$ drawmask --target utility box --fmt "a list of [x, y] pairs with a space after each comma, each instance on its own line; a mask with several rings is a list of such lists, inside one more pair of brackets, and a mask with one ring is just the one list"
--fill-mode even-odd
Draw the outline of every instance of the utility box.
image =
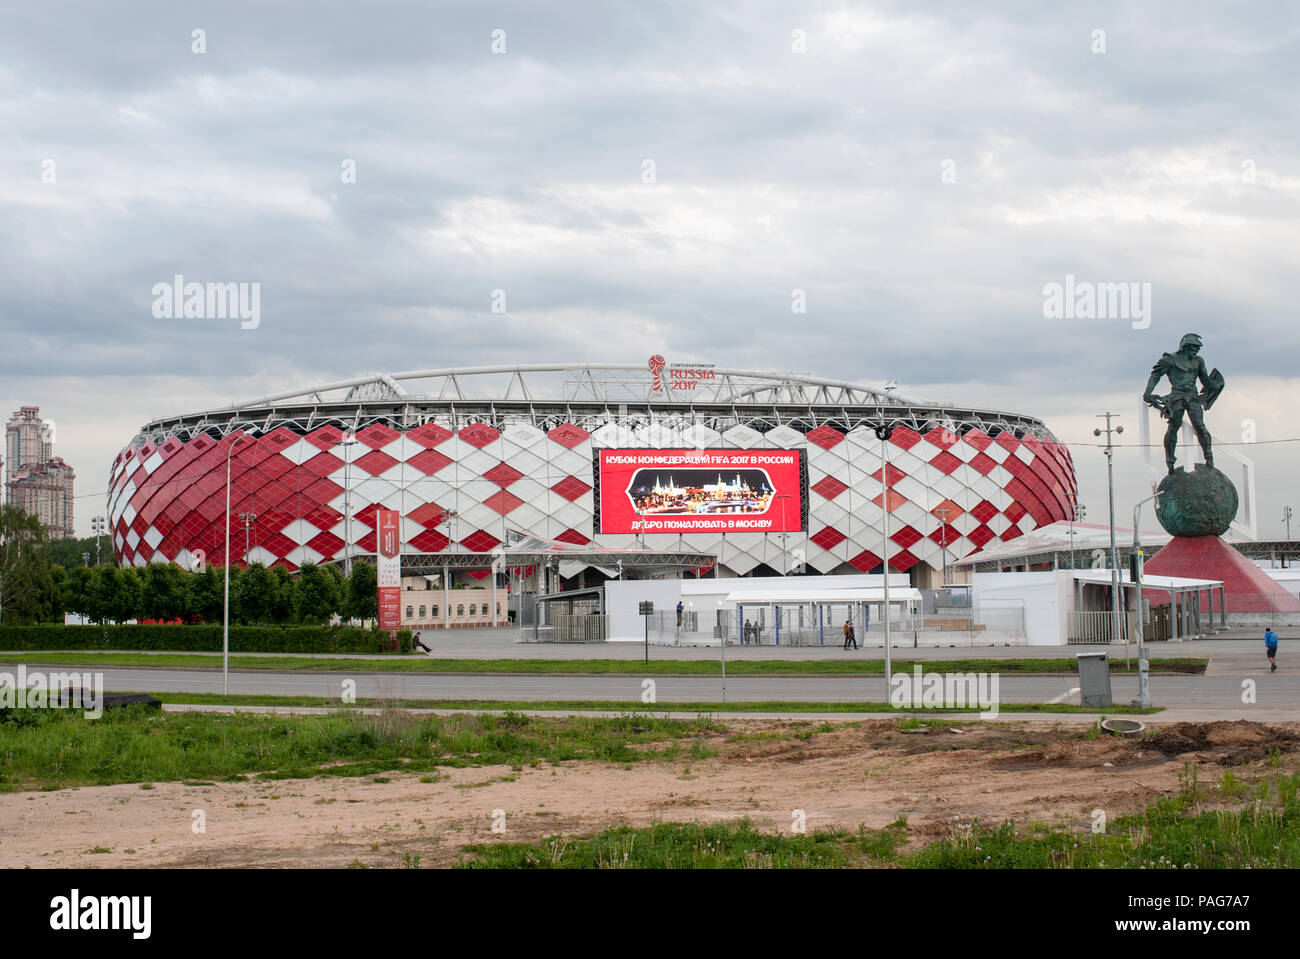
[[1107, 708], [1112, 707], [1112, 694], [1107, 652], [1081, 653], [1077, 655], [1081, 702], [1082, 707]]

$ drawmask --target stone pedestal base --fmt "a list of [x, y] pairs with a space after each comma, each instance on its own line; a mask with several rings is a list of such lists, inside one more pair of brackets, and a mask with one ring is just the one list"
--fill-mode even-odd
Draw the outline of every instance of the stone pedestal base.
[[1144, 564], [1144, 571], [1149, 575], [1223, 580], [1228, 613], [1300, 613], [1300, 601], [1229, 544], [1217, 536], [1175, 537], [1168, 544], [1160, 549], [1152, 559]]

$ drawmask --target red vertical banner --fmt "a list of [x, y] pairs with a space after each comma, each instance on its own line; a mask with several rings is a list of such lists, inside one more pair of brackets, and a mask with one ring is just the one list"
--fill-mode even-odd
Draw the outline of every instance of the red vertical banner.
[[377, 529], [377, 565], [378, 619], [380, 628], [394, 634], [401, 628], [400, 607], [400, 514], [395, 510], [380, 509], [376, 511]]

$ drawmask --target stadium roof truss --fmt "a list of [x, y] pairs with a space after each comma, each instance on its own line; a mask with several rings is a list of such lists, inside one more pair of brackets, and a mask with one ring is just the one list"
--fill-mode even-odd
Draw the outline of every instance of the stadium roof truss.
[[976, 409], [927, 401], [884, 388], [793, 374], [711, 367], [713, 378], [693, 380], [694, 390], [673, 389], [666, 377], [657, 391], [647, 366], [626, 364], [540, 364], [378, 373], [260, 397], [207, 412], [158, 418], [143, 427], [135, 444], [206, 433], [222, 437], [236, 431], [263, 433], [283, 425], [303, 434], [329, 423], [354, 432], [377, 422], [408, 430], [432, 421], [456, 429], [481, 421], [499, 428], [521, 422], [547, 430], [567, 421], [589, 431], [614, 421], [634, 428], [656, 424], [671, 427], [703, 426], [721, 432], [741, 423], [762, 432], [784, 425], [805, 431], [827, 424], [843, 430], [890, 421], [923, 432], [942, 426], [960, 434], [976, 427], [992, 435], [1009, 430], [1014, 436], [1052, 437], [1042, 421], [1029, 415]]

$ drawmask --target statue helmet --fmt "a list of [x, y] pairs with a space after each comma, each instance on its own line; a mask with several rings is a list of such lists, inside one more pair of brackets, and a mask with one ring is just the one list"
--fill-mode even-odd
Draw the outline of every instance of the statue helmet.
[[1202, 340], [1199, 334], [1191, 333], [1183, 335], [1179, 345], [1180, 350], [1189, 345], [1193, 345], [1198, 347], [1202, 347]]

